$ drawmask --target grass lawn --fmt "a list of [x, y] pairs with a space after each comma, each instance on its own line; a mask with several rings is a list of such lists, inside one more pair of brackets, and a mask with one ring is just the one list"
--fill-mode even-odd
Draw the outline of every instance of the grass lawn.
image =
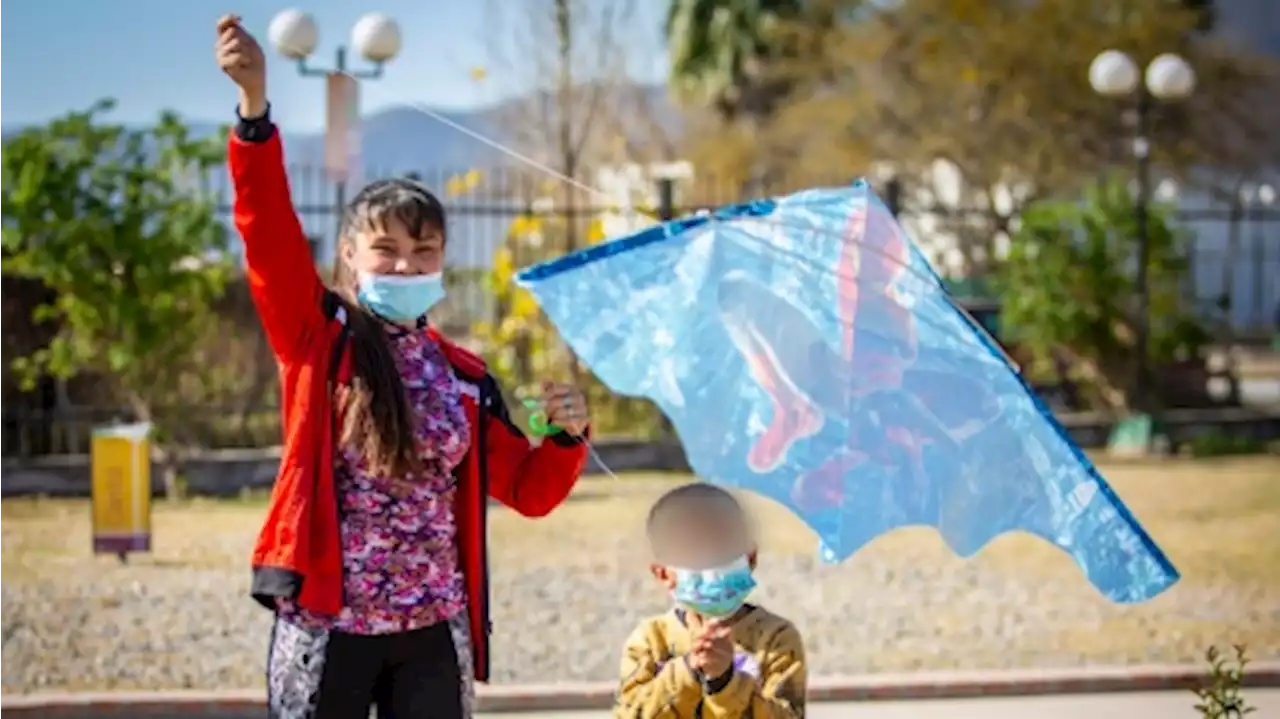
[[[1280, 596], [1280, 457], [1103, 464], [1104, 475], [1184, 575], [1186, 584], [1219, 586], [1237, 581], [1266, 584]], [[526, 520], [505, 509], [491, 512], [494, 561], [511, 566], [572, 565], [587, 566], [614, 565], [620, 561], [617, 538], [634, 537], [635, 552], [643, 551], [641, 526], [649, 503], [666, 488], [687, 478], [680, 475], [636, 475], [620, 481], [603, 478], [582, 482], [572, 499], [545, 520]], [[154, 514], [155, 553], [131, 561], [175, 567], [243, 567], [262, 514], [261, 497], [233, 501], [200, 499], [179, 503], [156, 502]], [[89, 557], [90, 531], [88, 501], [24, 499], [3, 501], [3, 558], [5, 581], [22, 581], [34, 564], [56, 563], [70, 569], [83, 562], [115, 560]], [[984, 549], [974, 560], [1005, 569], [1056, 574], [1076, 570], [1067, 557], [1039, 540], [1015, 534], [1003, 536]], [[760, 530], [765, 553], [813, 555], [816, 539], [797, 519], [771, 501], [749, 497]], [[903, 529], [878, 539], [862, 551], [956, 562], [931, 529]]]

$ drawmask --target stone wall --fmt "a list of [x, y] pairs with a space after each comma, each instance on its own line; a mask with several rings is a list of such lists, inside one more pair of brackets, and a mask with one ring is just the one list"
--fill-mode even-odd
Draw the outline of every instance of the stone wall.
[[[182, 471], [189, 492], [196, 495], [233, 496], [244, 491], [269, 488], [273, 482], [279, 459], [279, 448], [246, 450], [228, 450], [205, 453], [186, 462]], [[5, 459], [0, 477], [3, 497], [32, 496], [89, 496], [90, 466], [86, 454], [26, 460]], [[1280, 439], [1280, 407], [1267, 410], [1233, 409], [1171, 412], [1163, 417], [1170, 440], [1176, 446], [1196, 437], [1208, 434], [1268, 441]], [[615, 473], [642, 472], [688, 471], [688, 463], [679, 444], [614, 440], [597, 442], [588, 471], [600, 473], [599, 459]], [[1075, 442], [1088, 450], [1105, 446], [1113, 424], [1102, 415], [1081, 413], [1062, 418]], [[161, 492], [160, 472], [152, 471], [153, 491]]]

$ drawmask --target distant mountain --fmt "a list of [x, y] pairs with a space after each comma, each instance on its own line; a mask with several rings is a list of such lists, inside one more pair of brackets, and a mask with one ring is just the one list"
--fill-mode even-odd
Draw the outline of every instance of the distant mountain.
[[[427, 175], [458, 172], [477, 167], [487, 167], [504, 162], [505, 158], [492, 148], [419, 109], [408, 107], [392, 107], [363, 118], [360, 128], [360, 161], [365, 174], [390, 175], [414, 171]], [[322, 133], [291, 133], [286, 129], [283, 135], [290, 164], [313, 166], [324, 165], [324, 137]], [[501, 130], [493, 111], [459, 112], [430, 111], [471, 131], [499, 142], [503, 142]]]
[[[473, 111], [446, 111], [403, 106], [386, 108], [362, 118], [360, 155], [365, 174], [398, 174], [413, 171], [427, 176], [511, 164], [513, 159], [488, 144], [450, 126], [454, 124], [500, 144], [513, 144], [515, 138], [507, 131], [522, 113], [532, 114], [539, 105], [536, 98], [519, 98], [494, 107]], [[670, 102], [663, 86], [638, 86], [631, 89], [612, 111], [615, 116], [622, 118], [628, 134], [641, 134], [637, 114], [630, 105], [643, 102], [646, 114], [668, 135], [679, 134], [680, 114]], [[324, 134], [292, 132], [286, 127], [282, 131], [289, 163], [300, 167], [323, 166]], [[218, 134], [227, 123], [188, 120], [188, 127], [196, 137]], [[0, 131], [5, 139], [24, 128], [6, 124]]]
[[[525, 116], [534, 117], [542, 115], [545, 98], [528, 97], [508, 101], [498, 106], [476, 111], [442, 111], [404, 106], [384, 109], [362, 119], [360, 154], [366, 173], [379, 175], [400, 174], [411, 171], [420, 173], [426, 179], [436, 176], [445, 176], [475, 168], [484, 169], [515, 164], [517, 160], [490, 145], [450, 125], [454, 124], [494, 142], [509, 146], [519, 144], [519, 133], [513, 131]], [[637, 141], [644, 136], [648, 128], [642, 127], [641, 116], [648, 117], [666, 136], [673, 137], [680, 133], [681, 115], [670, 101], [665, 88], [645, 86], [614, 98], [618, 106], [604, 110], [621, 120], [625, 133]], [[323, 134], [291, 134], [286, 128], [284, 135], [290, 164], [318, 165], [323, 163]], [[546, 124], [555, 118], [541, 117], [538, 122]], [[644, 113], [637, 111], [636, 105], [643, 105]]]
[[[392, 107], [364, 117], [360, 130], [360, 169], [344, 188], [347, 200], [369, 179], [415, 173], [432, 189], [442, 193], [448, 178], [475, 169], [488, 172], [505, 169], [530, 170], [523, 163], [492, 145], [515, 146], [521, 117], [538, 117], [539, 98], [522, 98], [491, 108], [471, 112], [424, 110], [411, 107]], [[292, 133], [285, 129], [283, 135], [295, 198], [307, 229], [321, 242], [320, 256], [331, 256], [331, 241], [337, 235], [332, 210], [338, 188], [323, 175], [324, 137], [319, 133]], [[451, 202], [451, 236], [461, 240], [449, 253], [451, 265], [488, 268], [495, 248], [504, 240], [507, 226], [523, 208], [517, 201], [478, 193]], [[641, 144], [652, 132], [644, 123], [651, 123], [668, 139], [679, 136], [682, 116], [670, 102], [664, 87], [638, 87], [618, 99], [619, 107], [608, 109], [614, 117], [622, 118], [622, 132]], [[643, 104], [643, 114], [633, 106]]]

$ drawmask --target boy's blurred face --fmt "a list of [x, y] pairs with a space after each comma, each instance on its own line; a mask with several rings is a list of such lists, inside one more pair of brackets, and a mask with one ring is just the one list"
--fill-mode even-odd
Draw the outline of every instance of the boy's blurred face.
[[676, 581], [674, 569], [705, 570], [724, 566], [745, 555], [754, 570], [756, 560], [756, 547], [745, 519], [740, 512], [713, 501], [690, 501], [678, 506], [668, 508], [658, 519], [651, 531], [654, 560], [650, 570], [668, 591], [674, 590]]

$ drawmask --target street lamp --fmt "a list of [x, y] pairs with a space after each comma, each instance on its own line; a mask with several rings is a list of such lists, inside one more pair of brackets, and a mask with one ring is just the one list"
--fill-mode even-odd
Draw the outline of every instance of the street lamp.
[[304, 76], [327, 77], [334, 73], [346, 74], [359, 79], [376, 79], [382, 75], [383, 66], [399, 53], [402, 43], [399, 26], [393, 19], [381, 13], [372, 13], [362, 16], [352, 28], [351, 43], [364, 58], [374, 65], [370, 70], [350, 70], [347, 66], [347, 47], [339, 46], [336, 50], [333, 69], [317, 69], [308, 65], [307, 60], [318, 46], [319, 32], [313, 17], [299, 10], [291, 9], [278, 13], [269, 24], [268, 34], [270, 41], [280, 54], [297, 62], [300, 73]]
[[1135, 202], [1135, 221], [1138, 237], [1138, 253], [1136, 275], [1137, 304], [1135, 401], [1140, 411], [1146, 412], [1149, 383], [1150, 292], [1148, 278], [1149, 248], [1148, 205], [1150, 197], [1149, 124], [1152, 101], [1175, 101], [1185, 99], [1193, 92], [1196, 80], [1194, 71], [1184, 59], [1173, 53], [1162, 54], [1153, 59], [1143, 72], [1130, 56], [1118, 50], [1106, 50], [1093, 59], [1088, 72], [1089, 83], [1098, 94], [1108, 97], [1129, 98], [1135, 102], [1136, 126], [1131, 147], [1137, 164], [1137, 196]]
[[[349, 98], [329, 97], [329, 117], [333, 118], [336, 113], [349, 113], [349, 122], [356, 122], [358, 117], [357, 98], [354, 85], [355, 80], [381, 78], [384, 65], [399, 53], [402, 43], [400, 29], [393, 19], [381, 13], [366, 14], [357, 20], [351, 31], [351, 46], [373, 65], [370, 69], [354, 70], [347, 67], [347, 46], [336, 47], [333, 68], [326, 69], [311, 67], [307, 61], [318, 45], [319, 31], [315, 20], [308, 14], [296, 9], [281, 11], [271, 20], [267, 37], [280, 54], [296, 62], [300, 74], [305, 77], [323, 77], [327, 79], [330, 93], [339, 93], [343, 75], [353, 84], [346, 89]], [[335, 211], [339, 220], [345, 207], [346, 171], [347, 157], [333, 158], [332, 168], [335, 172]], [[348, 151], [344, 137], [336, 137], [340, 128], [331, 126], [327, 129], [332, 136], [328, 138], [327, 147], [337, 147], [344, 156]], [[336, 109], [332, 106], [345, 100], [350, 107]]]

